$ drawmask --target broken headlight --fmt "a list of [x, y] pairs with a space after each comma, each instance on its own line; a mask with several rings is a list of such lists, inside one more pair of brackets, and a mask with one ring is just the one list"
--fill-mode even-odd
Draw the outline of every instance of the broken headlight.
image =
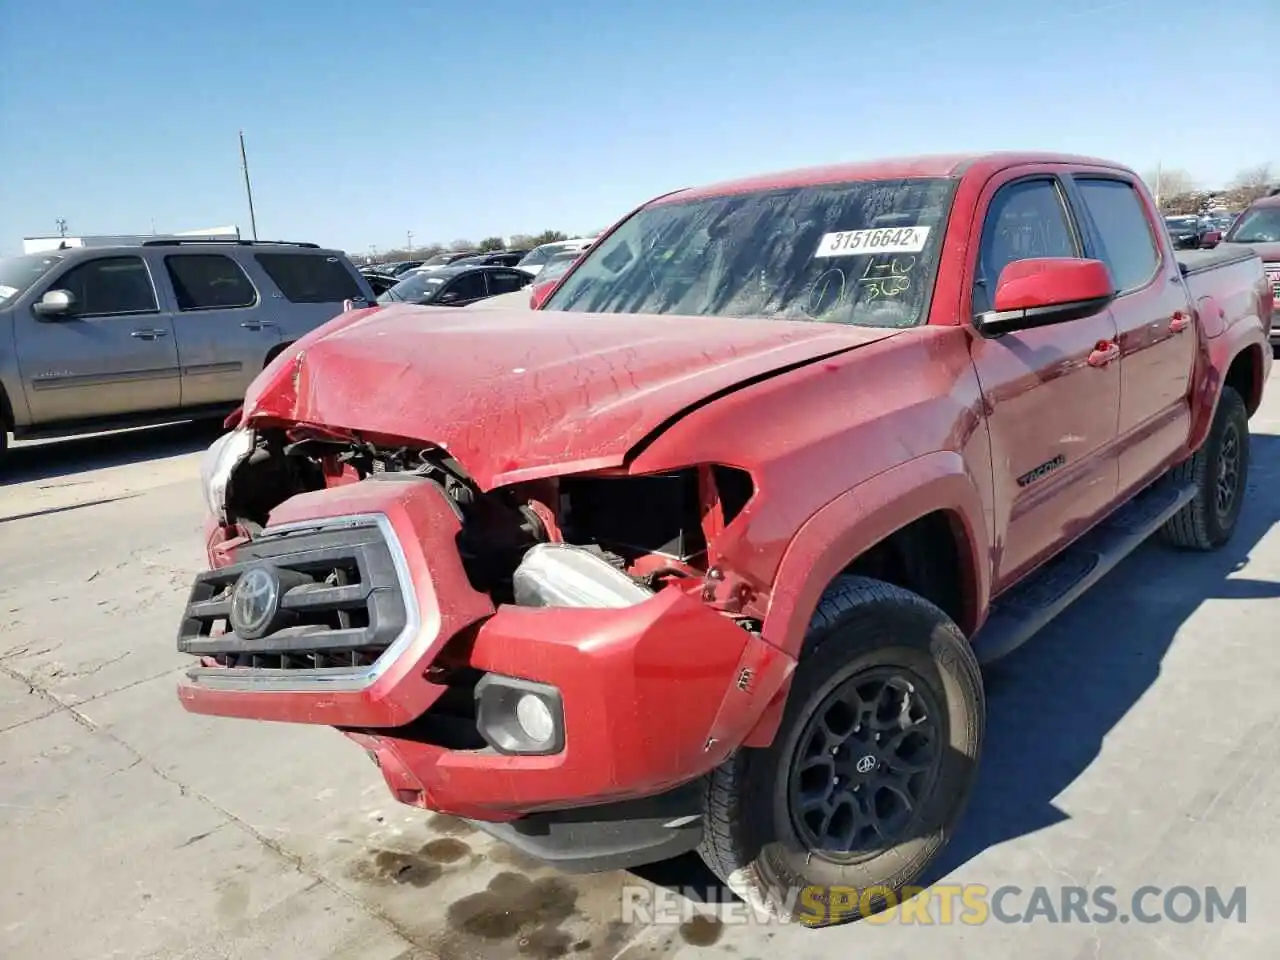
[[238, 428], [218, 438], [206, 451], [201, 462], [201, 484], [206, 504], [212, 516], [222, 525], [228, 524], [230, 518], [226, 515], [226, 494], [231, 475], [237, 466], [255, 450], [256, 439], [252, 430]]

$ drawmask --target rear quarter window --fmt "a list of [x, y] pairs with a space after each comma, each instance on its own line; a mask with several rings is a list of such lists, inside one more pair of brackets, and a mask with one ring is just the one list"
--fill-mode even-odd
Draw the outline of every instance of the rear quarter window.
[[284, 253], [260, 253], [255, 255], [256, 260], [284, 296], [292, 303], [339, 303], [347, 299], [355, 299], [364, 296], [355, 279], [339, 257], [322, 254]]
[[1160, 255], [1145, 208], [1135, 188], [1129, 183], [1114, 179], [1076, 177], [1076, 183], [1085, 206], [1098, 234], [1104, 259], [1111, 271], [1118, 291], [1122, 294], [1143, 287], [1153, 279], [1159, 267]]

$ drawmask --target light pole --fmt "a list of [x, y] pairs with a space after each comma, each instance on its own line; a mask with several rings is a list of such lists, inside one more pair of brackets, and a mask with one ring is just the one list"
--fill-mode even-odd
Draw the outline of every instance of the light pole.
[[411, 230], [406, 232], [407, 242], [407, 250], [408, 258], [412, 259], [413, 251], [413, 243], [412, 245], [413, 234]]
[[239, 131], [239, 140], [245, 186], [251, 222], [251, 229], [254, 241], [258, 238], [249, 171], [243, 131]]

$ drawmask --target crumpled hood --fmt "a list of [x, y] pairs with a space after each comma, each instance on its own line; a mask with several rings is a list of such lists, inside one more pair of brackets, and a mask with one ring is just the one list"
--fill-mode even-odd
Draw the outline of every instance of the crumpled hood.
[[344, 315], [302, 340], [264, 370], [249, 388], [244, 407], [246, 423], [271, 419], [433, 443], [448, 450], [483, 489], [550, 475], [621, 465], [632, 447], [683, 410], [743, 382], [892, 336], [900, 330], [769, 320], [463, 309], [396, 305]]

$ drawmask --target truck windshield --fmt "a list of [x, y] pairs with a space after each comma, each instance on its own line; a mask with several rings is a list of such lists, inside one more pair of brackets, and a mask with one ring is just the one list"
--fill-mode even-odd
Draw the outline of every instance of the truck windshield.
[[922, 323], [938, 261], [955, 182], [941, 177], [828, 184], [655, 203], [638, 211], [595, 247], [545, 304], [545, 310], [760, 318], [901, 327]]
[[33, 284], [64, 259], [61, 255], [38, 253], [8, 258], [0, 258], [0, 307], [20, 296]]
[[1247, 243], [1267, 243], [1280, 242], [1280, 205], [1270, 207], [1261, 207], [1243, 214], [1237, 221], [1226, 239], [1232, 242]]

